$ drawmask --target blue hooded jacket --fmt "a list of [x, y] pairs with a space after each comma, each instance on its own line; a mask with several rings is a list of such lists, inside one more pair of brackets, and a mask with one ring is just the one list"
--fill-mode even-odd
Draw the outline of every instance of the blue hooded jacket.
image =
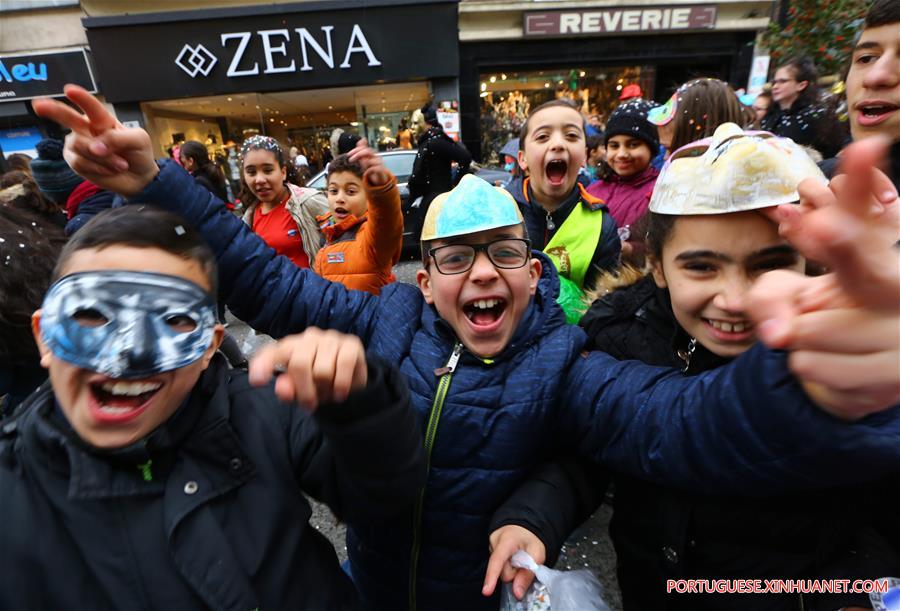
[[[601, 352], [582, 353], [587, 338], [579, 327], [567, 325], [555, 300], [559, 286], [553, 266], [538, 252], [544, 266], [537, 293], [505, 350], [487, 363], [464, 350], [450, 383], [434, 441], [419, 530], [413, 526], [413, 517], [380, 526], [347, 530], [352, 575], [368, 608], [406, 609], [413, 531], [419, 532], [415, 595], [418, 609], [497, 609], [497, 601], [482, 598], [480, 591], [488, 556], [488, 525], [493, 511], [521, 483], [536, 464], [563, 446], [624, 472], [662, 483], [703, 490], [769, 492], [853, 481], [860, 469], [888, 473], [900, 463], [900, 410], [896, 407], [851, 425], [835, 419], [813, 406], [787, 369], [785, 355], [756, 346], [727, 366], [689, 379], [674, 370], [616, 360]], [[379, 297], [348, 290], [280, 257], [175, 163], [162, 163], [160, 175], [132, 202], [156, 203], [184, 216], [211, 244], [220, 265], [221, 293], [235, 314], [258, 330], [277, 338], [313, 326], [359, 335], [368, 351], [398, 365], [409, 383], [413, 405], [425, 425], [440, 382], [436, 370], [445, 366], [457, 340], [452, 330], [415, 287], [399, 283], [386, 286]]]

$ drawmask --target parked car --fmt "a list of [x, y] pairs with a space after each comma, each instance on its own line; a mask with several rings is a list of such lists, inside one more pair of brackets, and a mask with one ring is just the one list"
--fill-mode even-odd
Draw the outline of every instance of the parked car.
[[[403, 252], [404, 256], [418, 256], [419, 235], [415, 234], [411, 227], [412, 223], [406, 222], [411, 212], [407, 183], [412, 172], [417, 150], [394, 150], [380, 153], [384, 161], [385, 167], [397, 177], [398, 187], [401, 198], [401, 206], [404, 216]], [[506, 181], [510, 176], [508, 172], [498, 168], [481, 167], [476, 171], [476, 175], [492, 184], [496, 184]], [[307, 186], [324, 191], [327, 186], [327, 180], [326, 169], [316, 174], [307, 182]], [[410, 227], [409, 231], [405, 227]]]

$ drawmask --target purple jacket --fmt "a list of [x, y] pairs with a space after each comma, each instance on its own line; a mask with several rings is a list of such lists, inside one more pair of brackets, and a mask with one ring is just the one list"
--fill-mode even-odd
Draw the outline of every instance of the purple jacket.
[[642, 172], [629, 178], [621, 178], [613, 173], [608, 180], [600, 180], [593, 183], [587, 188], [588, 193], [603, 200], [607, 206], [618, 227], [623, 227], [634, 224], [647, 210], [652, 192], [659, 173], [654, 167], [650, 166]]

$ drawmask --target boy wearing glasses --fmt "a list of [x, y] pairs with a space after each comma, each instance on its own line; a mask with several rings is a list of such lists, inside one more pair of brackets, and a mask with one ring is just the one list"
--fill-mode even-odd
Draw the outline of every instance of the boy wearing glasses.
[[[346, 290], [278, 257], [176, 164], [155, 162], [147, 132], [123, 128], [96, 99], [79, 87], [68, 86], [66, 95], [87, 114], [50, 100], [36, 101], [35, 111], [74, 130], [67, 140], [66, 155], [75, 170], [137, 202], [155, 201], [185, 216], [210, 242], [222, 270], [223, 291], [233, 312], [257, 329], [279, 338], [313, 325], [357, 335], [370, 352], [398, 365], [409, 385], [412, 403], [424, 424], [427, 483], [405, 517], [347, 531], [351, 574], [367, 609], [496, 609], [499, 601], [480, 594], [488, 558], [487, 538], [491, 514], [542, 460], [567, 448], [639, 477], [692, 488], [732, 491], [756, 487], [763, 491], [796, 484], [836, 483], [856, 479], [859, 469], [878, 470], [900, 460], [900, 418], [890, 409], [863, 427], [840, 423], [816, 408], [787, 369], [785, 355], [756, 347], [718, 371], [688, 379], [673, 371], [617, 361], [601, 353], [581, 354], [586, 339], [581, 329], [567, 324], [556, 301], [559, 285], [553, 264], [544, 254], [529, 251], [522, 215], [511, 195], [475, 177], [465, 177], [453, 191], [434, 199], [423, 226], [423, 269], [417, 273], [417, 287], [394, 282], [378, 296]], [[891, 401], [874, 400], [865, 413], [891, 405]], [[847, 336], [839, 324], [826, 337]], [[890, 334], [865, 335], [885, 343]], [[869, 398], [868, 386], [861, 382], [858, 393]]]

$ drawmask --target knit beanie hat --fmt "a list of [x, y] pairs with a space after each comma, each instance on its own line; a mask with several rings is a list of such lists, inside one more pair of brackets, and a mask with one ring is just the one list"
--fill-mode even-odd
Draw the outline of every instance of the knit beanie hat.
[[38, 142], [35, 147], [39, 156], [30, 162], [31, 171], [34, 179], [42, 193], [54, 202], [60, 205], [64, 204], [72, 191], [85, 180], [74, 172], [63, 158], [63, 142], [57, 139], [47, 138]]
[[604, 139], [604, 145], [615, 135], [628, 135], [640, 139], [648, 145], [651, 151], [651, 156], [657, 155], [659, 150], [659, 140], [656, 126], [649, 122], [647, 118], [648, 112], [656, 105], [642, 99], [636, 99], [622, 103], [613, 111], [608, 119]]
[[423, 105], [421, 109], [425, 122], [431, 125], [438, 125], [437, 114], [435, 107], [432, 104], [428, 103]]
[[338, 144], [337, 148], [338, 154], [344, 154], [348, 153], [354, 149], [361, 138], [360, 136], [345, 131], [340, 134], [338, 140]]

